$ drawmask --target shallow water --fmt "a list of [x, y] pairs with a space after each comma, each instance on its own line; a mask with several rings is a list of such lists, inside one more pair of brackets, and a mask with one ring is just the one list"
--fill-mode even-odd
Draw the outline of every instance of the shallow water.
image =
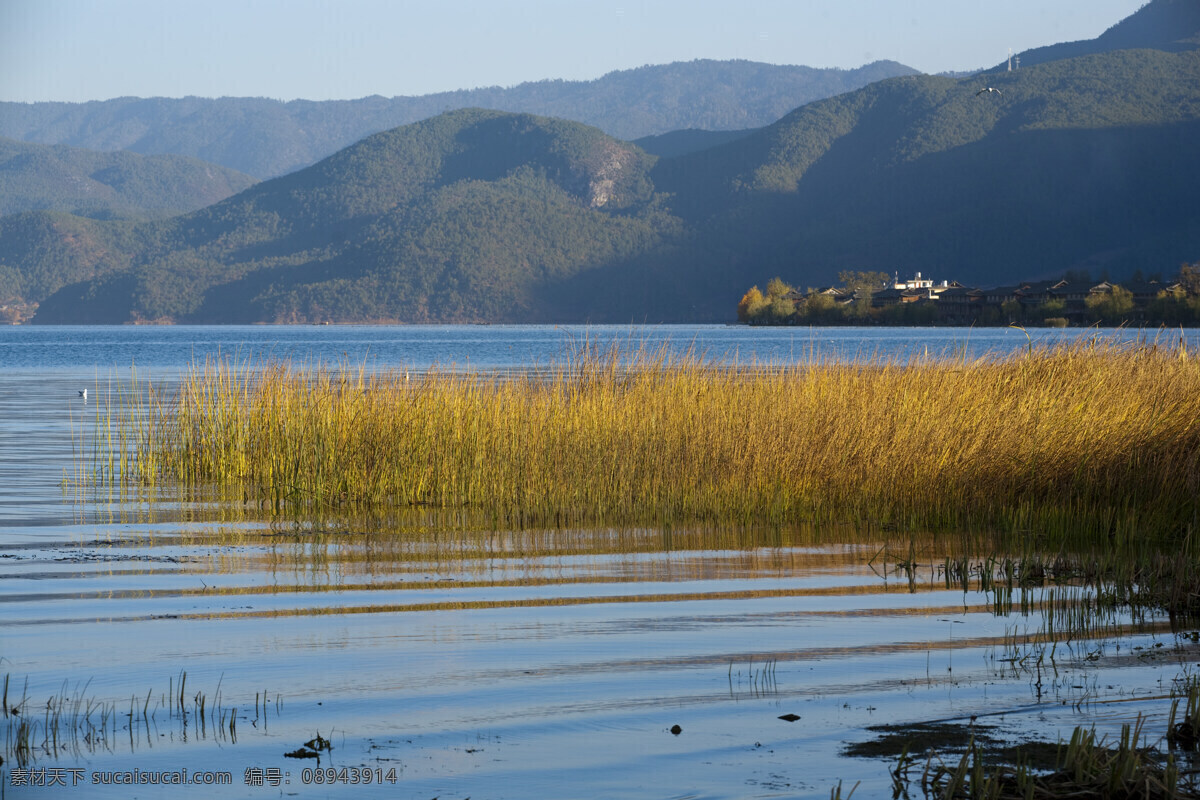
[[[891, 796], [887, 761], [846, 757], [845, 744], [874, 738], [868, 726], [938, 720], [994, 725], [994, 734], [1055, 739], [1082, 723], [1112, 731], [1143, 712], [1154, 735], [1162, 735], [1173, 679], [1196, 666], [1200, 651], [1162, 617], [1091, 615], [1091, 629], [1024, 663], [1012, 660], [1038, 650], [1013, 640], [1042, 629], [1047, 607], [1059, 614], [1089, 601], [1089, 591], [1067, 587], [1015, 590], [1011, 606], [974, 582], [949, 587], [940, 567], [957, 538], [921, 538], [912, 576], [895, 566], [909, 557], [908, 541], [888, 542], [847, 529], [742, 530], [729, 525], [676, 529], [501, 530], [464, 516], [397, 512], [385, 518], [273, 519], [251, 505], [202, 496], [141, 496], [75, 491], [70, 482], [91, 419], [105, 411], [107, 378], [124, 379], [131, 364], [165, 378], [214, 353], [415, 367], [436, 363], [505, 369], [549, 362], [571, 348], [570, 336], [552, 328], [258, 328], [224, 329], [14, 329], [0, 333], [0, 649], [10, 708], [26, 698], [20, 717], [4, 717], [4, 796], [199, 797], [499, 797], [658, 798], [826, 797], [839, 780], [862, 783], [855, 797]], [[805, 336], [820, 337], [822, 353], [908, 352], [962, 345], [967, 332], [808, 332], [705, 327], [637, 332], [726, 358], [786, 359]], [[104, 770], [228, 771], [229, 786], [106, 786], [97, 784]], [[33, 744], [46, 738], [48, 698], [81, 699], [59, 718], [58, 748], [38, 748], [23, 766], [13, 755], [19, 721], [33, 722]], [[383, 785], [316, 784], [318, 761], [284, 757], [318, 734], [332, 743], [318, 767], [348, 768], [343, 778], [383, 777]], [[971, 332], [972, 348], [1025, 347], [1023, 333]], [[76, 790], [14, 785], [14, 780], [77, 779]], [[590, 329], [592, 338], [626, 337], [629, 329]], [[184, 715], [178, 709], [179, 683], [185, 670]]]

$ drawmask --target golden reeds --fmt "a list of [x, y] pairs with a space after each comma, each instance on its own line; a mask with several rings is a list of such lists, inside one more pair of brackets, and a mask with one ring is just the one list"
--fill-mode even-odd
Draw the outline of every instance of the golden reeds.
[[1178, 348], [1093, 342], [999, 358], [829, 364], [813, 360], [782, 367], [713, 365], [694, 355], [585, 353], [561, 366], [507, 376], [439, 372], [370, 374], [361, 368], [208, 365], [193, 371], [170, 399], [154, 394], [130, 416], [136, 458], [117, 460], [125, 480], [242, 487], [246, 497], [275, 507], [356, 504], [479, 509], [510, 522], [725, 520], [745, 522], [844, 521], [911, 528], [986, 528], [1096, 532], [1116, 540], [1152, 534], [1181, 535], [1194, 525], [1200, 482], [1200, 363]]

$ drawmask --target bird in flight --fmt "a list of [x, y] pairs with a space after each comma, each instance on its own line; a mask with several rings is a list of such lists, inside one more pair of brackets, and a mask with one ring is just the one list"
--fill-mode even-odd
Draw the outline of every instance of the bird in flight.
[[986, 93], [994, 93], [1002, 96], [1002, 92], [1000, 90], [993, 87], [985, 87], [977, 92], [976, 96]]

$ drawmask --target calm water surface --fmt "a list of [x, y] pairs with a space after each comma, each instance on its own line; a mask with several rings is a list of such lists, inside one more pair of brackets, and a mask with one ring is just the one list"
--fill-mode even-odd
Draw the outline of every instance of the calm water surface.
[[[1026, 335], [1016, 330], [770, 329], [714, 326], [640, 327], [331, 327], [0, 328], [0, 674], [10, 675], [7, 702], [23, 714], [4, 718], [4, 797], [189, 797], [638, 798], [826, 797], [839, 779], [862, 783], [855, 797], [890, 796], [888, 762], [845, 756], [845, 745], [873, 738], [868, 726], [981, 717], [998, 735], [1056, 737], [1080, 723], [1112, 729], [1144, 712], [1162, 729], [1172, 680], [1197, 664], [1197, 652], [1161, 618], [1109, 615], [1058, 648], [1037, 674], [1020, 661], [1052, 605], [1060, 615], [1088, 597], [1071, 587], [1016, 591], [1012, 608], [974, 582], [949, 586], [941, 566], [949, 543], [920, 538], [912, 575], [895, 567], [910, 556], [908, 541], [888, 543], [848, 530], [745, 530], [723, 525], [681, 529], [499, 530], [463, 515], [401, 512], [374, 518], [274, 519], [241, 502], [203, 495], [151, 497], [76, 491], [70, 481], [90, 425], [104, 411], [109, 383], [137, 374], [167, 380], [206, 358], [364, 364], [374, 368], [518, 369], [560, 361], [587, 343], [627, 342], [697, 351], [714, 360], [779, 363], [810, 357], [846, 359], [947, 353], [973, 357], [1028, 347]], [[232, 786], [95, 786], [93, 772], [135, 770], [228, 771]], [[285, 757], [319, 734], [333, 744], [318, 765], [372, 770], [384, 785], [315, 784], [317, 761]], [[33, 773], [19, 772], [17, 719], [32, 725]], [[14, 781], [55, 772], [74, 789], [17, 786]], [[62, 709], [57, 743], [45, 746], [50, 699]], [[1070, 339], [1081, 332], [1030, 331], [1034, 341]]]

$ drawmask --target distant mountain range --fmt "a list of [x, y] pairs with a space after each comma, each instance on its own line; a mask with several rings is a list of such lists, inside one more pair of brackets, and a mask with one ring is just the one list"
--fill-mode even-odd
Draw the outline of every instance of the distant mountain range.
[[745, 287], [778, 275], [799, 286], [829, 284], [842, 269], [912, 272], [986, 285], [1088, 269], [1113, 275], [1174, 270], [1182, 260], [1200, 260], [1200, 208], [1194, 199], [1200, 156], [1200, 47], [1188, 44], [1200, 30], [1171, 29], [1158, 47], [1121, 48], [1111, 32], [1146, 30], [1175, 11], [1181, 0], [1156, 0], [1100, 38], [1115, 47], [961, 79], [917, 75], [894, 78], [800, 107], [764, 128], [731, 132], [679, 131], [645, 140], [646, 150], [578, 122], [482, 109], [454, 111], [368, 137], [309, 168], [257, 184], [208, 208], [157, 222], [103, 221], [47, 212], [0, 217], [0, 296], [41, 303], [35, 322], [405, 321], [409, 322], [730, 321]]
[[895, 62], [881, 61], [850, 70], [771, 65], [747, 61], [700, 60], [613, 72], [592, 81], [546, 80], [508, 88], [492, 87], [412, 97], [373, 97], [344, 101], [278, 101], [262, 98], [124, 98], [83, 103], [0, 103], [0, 136], [42, 144], [62, 144], [94, 150], [125, 150], [145, 154], [179, 154], [212, 162], [261, 178], [275, 177], [306, 166], [372, 134], [460, 108], [476, 107], [557, 117], [582, 122], [626, 140], [689, 128], [721, 130], [754, 128], [769, 124], [796, 107], [892, 77], [915, 74], [915, 70]]
[[227, 168], [176, 155], [145, 156], [129, 152], [98, 152], [57, 145], [43, 145], [0, 139], [0, 216], [26, 211], [49, 210], [102, 219], [123, 218], [142, 219], [168, 217], [202, 208], [243, 190], [257, 182], [254, 178]]

